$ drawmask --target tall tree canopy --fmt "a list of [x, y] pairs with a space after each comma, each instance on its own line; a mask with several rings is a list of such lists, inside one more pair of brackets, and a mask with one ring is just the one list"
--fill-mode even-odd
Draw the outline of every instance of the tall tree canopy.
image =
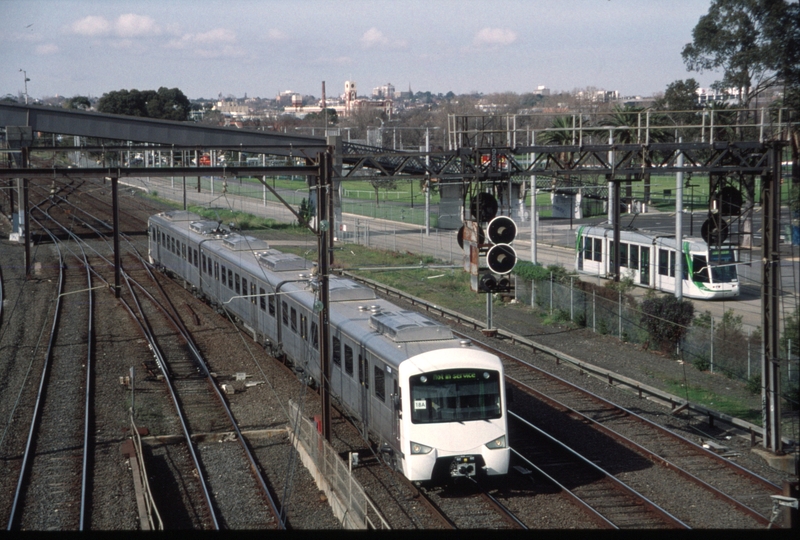
[[735, 88], [739, 91], [742, 104], [747, 106], [753, 98], [789, 74], [797, 71], [797, 50], [786, 43], [787, 35], [797, 45], [797, 3], [784, 0], [713, 0], [707, 14], [702, 16], [692, 32], [693, 41], [683, 48], [682, 56], [689, 71], [723, 70], [723, 77], [714, 85], [723, 88]]
[[130, 91], [126, 90], [114, 91], [104, 94], [97, 103], [97, 110], [101, 112], [170, 120], [187, 120], [191, 109], [191, 105], [187, 97], [177, 88], [168, 89], [161, 86], [157, 91], [149, 90], [141, 91], [134, 89]]

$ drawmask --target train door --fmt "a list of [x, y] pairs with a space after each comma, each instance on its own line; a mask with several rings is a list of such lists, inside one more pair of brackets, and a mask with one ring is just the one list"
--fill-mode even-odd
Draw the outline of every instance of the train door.
[[367, 437], [368, 426], [370, 421], [369, 406], [369, 379], [369, 362], [363, 345], [359, 345], [358, 350], [358, 375], [359, 383], [360, 403], [361, 417], [363, 421], [364, 431], [363, 436]]
[[392, 422], [393, 438], [394, 443], [398, 448], [402, 447], [401, 442], [402, 402], [401, 390], [398, 381], [398, 374], [396, 370], [391, 370], [390, 374], [392, 388], [391, 401], [390, 405], [392, 410], [393, 418]]

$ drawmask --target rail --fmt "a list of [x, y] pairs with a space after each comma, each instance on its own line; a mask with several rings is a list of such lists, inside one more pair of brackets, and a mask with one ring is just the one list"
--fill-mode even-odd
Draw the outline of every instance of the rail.
[[[549, 347], [503, 329], [495, 329], [496, 336], [535, 351], [543, 352], [556, 358], [557, 364], [561, 362], [602, 380], [607, 381], [609, 385], [617, 385], [637, 393], [640, 398], [645, 397], [669, 405], [673, 411], [688, 409], [707, 417], [712, 424], [715, 419], [726, 422], [748, 432], [753, 443], [758, 435], [763, 438], [763, 428], [735, 417], [690, 402], [651, 386], [588, 363]], [[427, 311], [452, 320], [476, 330], [486, 330], [488, 326], [483, 322], [450, 309], [432, 304], [427, 301], [391, 287], [346, 271], [340, 271], [341, 274], [366, 285], [384, 294], [406, 300], [413, 305], [423, 308]], [[784, 444], [793, 444], [791, 440], [784, 438]]]

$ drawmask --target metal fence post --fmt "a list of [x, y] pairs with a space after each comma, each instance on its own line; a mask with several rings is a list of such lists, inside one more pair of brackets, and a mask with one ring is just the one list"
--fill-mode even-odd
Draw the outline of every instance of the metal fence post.
[[550, 272], [550, 312], [552, 315], [553, 307], [553, 272]]
[[592, 293], [592, 323], [593, 333], [596, 333], [596, 292], [593, 288]]
[[710, 372], [713, 373], [714, 371], [714, 319], [712, 315], [711, 319], [710, 334], [711, 332], [710, 353]]
[[618, 335], [620, 340], [622, 340], [622, 292], [618, 290]]
[[574, 317], [573, 286], [573, 277], [570, 277], [570, 320], [574, 322]]
[[751, 338], [751, 330], [748, 329], [747, 342], [747, 380], [749, 381], [751, 377], [751, 342], [750, 344]]

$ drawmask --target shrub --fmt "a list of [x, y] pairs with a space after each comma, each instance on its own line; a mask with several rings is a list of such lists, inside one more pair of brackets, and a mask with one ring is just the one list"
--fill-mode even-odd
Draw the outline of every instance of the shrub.
[[641, 307], [642, 314], [641, 322], [647, 331], [653, 344], [665, 352], [673, 352], [688, 329], [694, 315], [694, 306], [690, 301], [677, 299], [673, 296], [650, 297], [643, 301]]

